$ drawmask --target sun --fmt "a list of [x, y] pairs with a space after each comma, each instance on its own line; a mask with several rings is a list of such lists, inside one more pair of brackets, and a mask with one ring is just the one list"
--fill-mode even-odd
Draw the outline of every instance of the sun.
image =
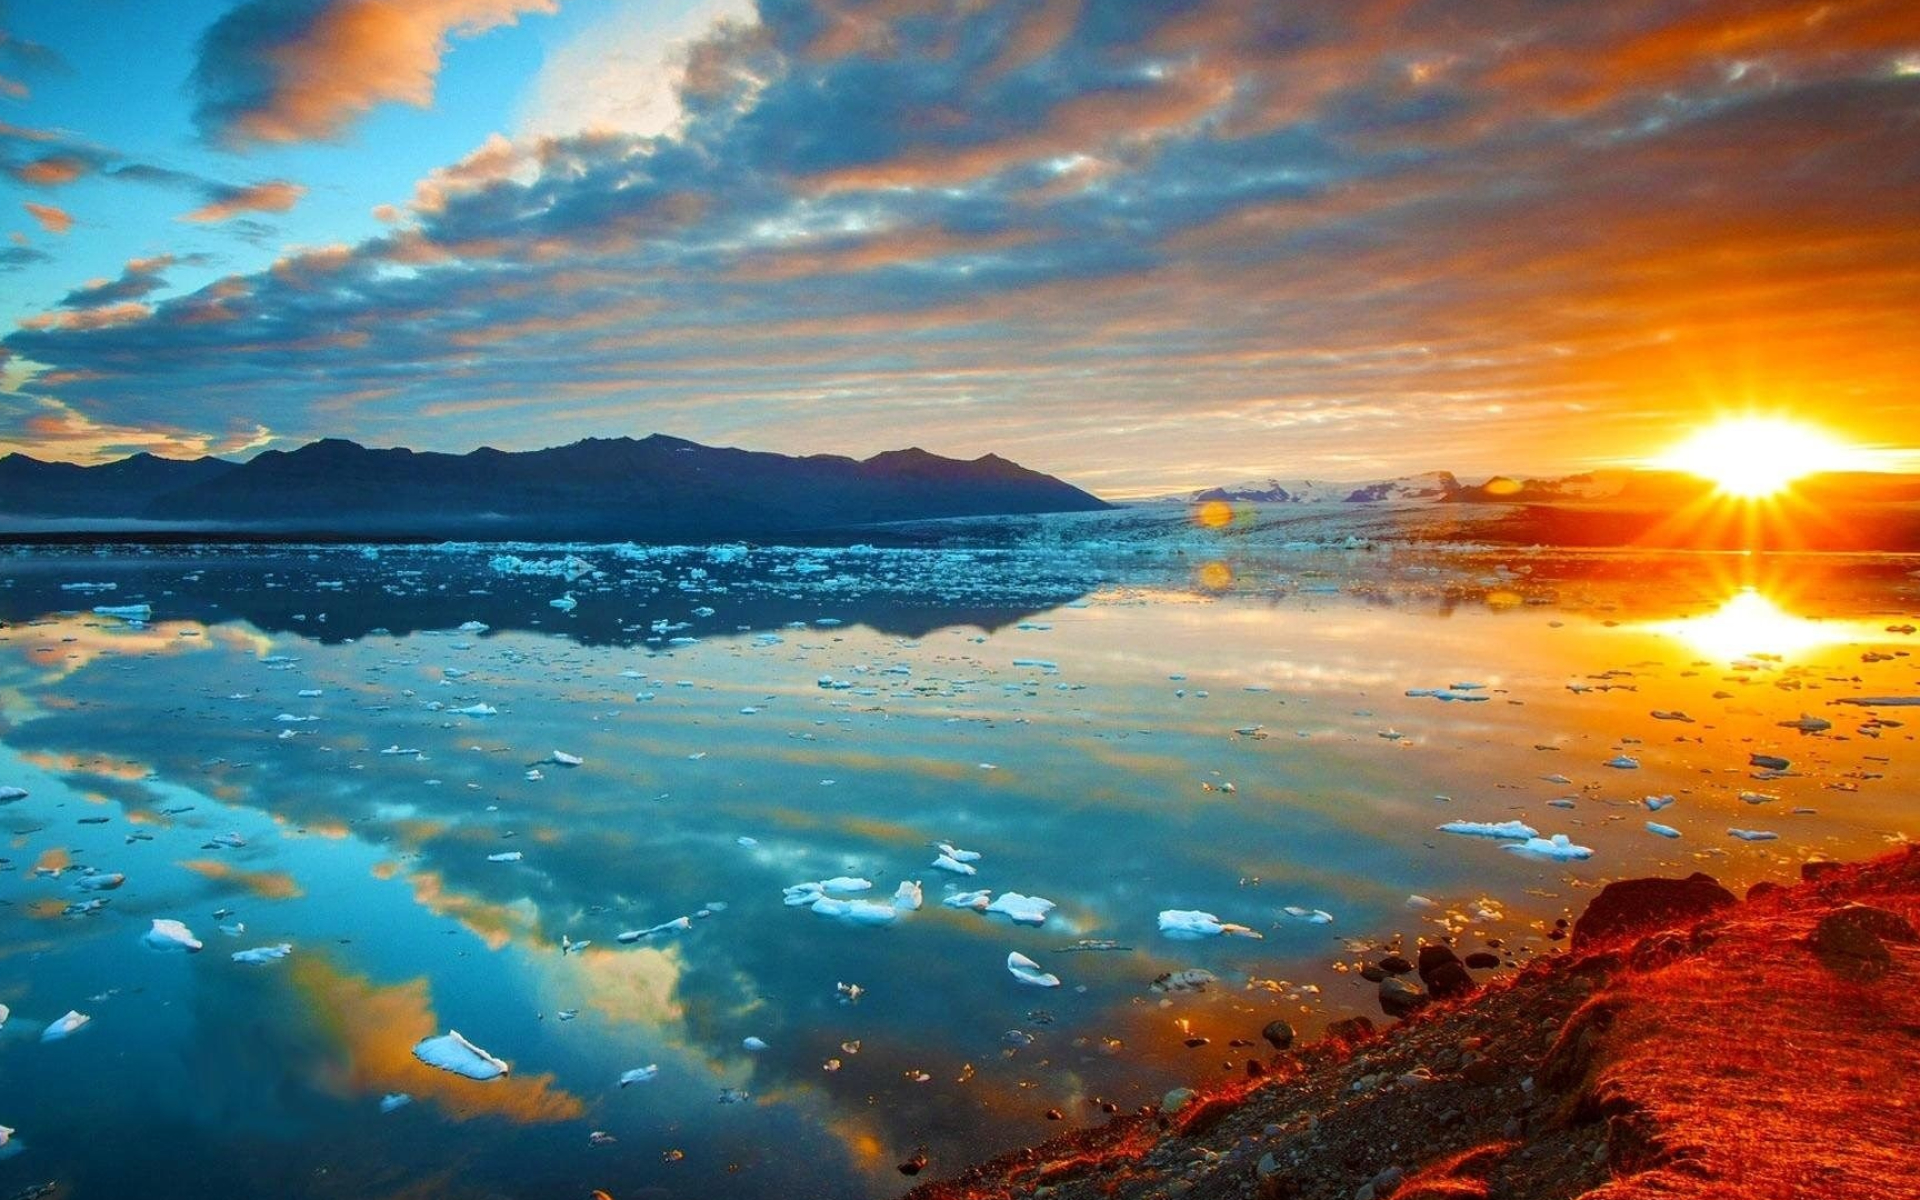
[[1724, 418], [1701, 429], [1654, 460], [1653, 465], [1687, 472], [1714, 482], [1722, 494], [1753, 500], [1782, 492], [1800, 478], [1820, 472], [1866, 468], [1868, 455], [1810, 423], [1783, 417], [1744, 416]]

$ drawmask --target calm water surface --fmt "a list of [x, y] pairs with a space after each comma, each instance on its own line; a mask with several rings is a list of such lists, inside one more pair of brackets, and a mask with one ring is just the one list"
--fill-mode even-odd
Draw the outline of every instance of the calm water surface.
[[[0, 1196], [53, 1179], [71, 1196], [612, 1196], [880, 1197], [907, 1186], [895, 1165], [924, 1146], [935, 1175], [1074, 1124], [1245, 1059], [1230, 1043], [1282, 1015], [1305, 1030], [1376, 1006], [1352, 967], [1385, 938], [1501, 939], [1516, 963], [1555, 948], [1548, 932], [1608, 878], [1704, 868], [1733, 885], [1791, 877], [1806, 857], [1869, 854], [1915, 830], [1912, 710], [1835, 702], [1916, 693], [1914, 561], [1287, 550], [1218, 552], [1195, 546], [963, 551], [482, 547], [14, 551], [0, 565], [0, 783], [29, 793], [0, 806], [0, 1067]], [[783, 903], [784, 888], [843, 875], [870, 880], [875, 903], [918, 880], [925, 904], [877, 927]], [[421, 1065], [412, 1047], [451, 1028], [512, 1065], [510, 1076], [482, 1083]], [[1519, 821], [1593, 851], [1555, 862], [1435, 828], [1453, 821]], [[1057, 905], [1037, 928], [941, 902], [975, 888], [1043, 897]], [[1163, 909], [1200, 909], [1263, 935], [1172, 941], [1156, 927]], [[205, 949], [167, 954], [142, 943], [156, 917], [182, 922]], [[1200, 993], [1156, 992], [1155, 977], [1193, 967], [1217, 977]], [[1051, 990], [1021, 984], [1005, 968], [1017, 950], [1062, 980]], [[932, 868], [939, 842], [980, 853], [972, 878]], [[92, 1019], [63, 1041], [41, 1031], [70, 1009]], [[287, 957], [250, 965], [232, 954], [284, 942]], [[146, 622], [93, 611], [146, 603]]]

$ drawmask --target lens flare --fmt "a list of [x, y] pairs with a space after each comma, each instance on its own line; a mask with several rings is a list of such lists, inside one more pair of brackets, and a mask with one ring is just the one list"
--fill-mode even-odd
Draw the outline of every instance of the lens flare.
[[1652, 465], [1683, 471], [1712, 481], [1721, 493], [1747, 500], [1778, 494], [1800, 478], [1820, 472], [1871, 469], [1871, 455], [1845, 444], [1814, 425], [1789, 418], [1747, 416], [1720, 420], [1703, 428], [1652, 461]]

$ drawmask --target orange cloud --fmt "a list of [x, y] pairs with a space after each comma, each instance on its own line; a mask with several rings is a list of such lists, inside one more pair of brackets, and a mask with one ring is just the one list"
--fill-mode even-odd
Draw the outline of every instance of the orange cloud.
[[26, 202], [23, 207], [42, 227], [48, 234], [65, 235], [71, 230], [74, 220], [68, 212], [55, 206]]
[[55, 330], [68, 332], [97, 330], [144, 320], [152, 315], [151, 306], [136, 302], [124, 302], [97, 308], [41, 314], [26, 318], [19, 323], [24, 327], [35, 330]]
[[0, 428], [0, 453], [13, 452], [42, 455], [54, 449], [62, 460], [91, 465], [119, 458], [140, 449], [168, 458], [192, 458], [208, 455], [239, 454], [265, 445], [275, 437], [264, 424], [223, 434], [198, 433], [172, 427], [106, 424], [50, 398], [39, 398], [40, 409], [23, 419], [20, 437]]
[[309, 23], [298, 40], [266, 49], [273, 88], [262, 104], [239, 114], [227, 133], [236, 140], [285, 143], [336, 137], [354, 120], [382, 103], [399, 102], [426, 109], [433, 100], [435, 80], [451, 36], [472, 36], [515, 21], [522, 12], [553, 14], [559, 0], [330, 0]]
[[269, 900], [283, 900], [299, 898], [305, 894], [290, 874], [283, 872], [253, 872], [240, 869], [221, 861], [204, 859], [181, 862], [181, 866], [208, 879], [237, 885], [259, 898]]
[[348, 974], [320, 957], [295, 955], [288, 974], [321, 1029], [336, 1047], [341, 1058], [327, 1067], [320, 1084], [337, 1094], [366, 1095], [403, 1092], [438, 1105], [451, 1119], [463, 1121], [494, 1116], [524, 1124], [557, 1122], [582, 1117], [586, 1108], [577, 1096], [556, 1087], [551, 1073], [531, 1077], [514, 1074], [481, 1083], [424, 1065], [411, 1054], [415, 1043], [443, 1032], [428, 999], [427, 981], [423, 978], [396, 985], [378, 986], [366, 977]]
[[184, 215], [181, 220], [199, 223], [209, 223], [227, 220], [245, 212], [283, 213], [289, 211], [307, 191], [306, 186], [283, 180], [271, 180], [223, 191], [218, 198]]
[[78, 158], [67, 155], [50, 155], [10, 169], [10, 173], [19, 181], [34, 185], [50, 187], [68, 184], [80, 177], [87, 169], [86, 164]]

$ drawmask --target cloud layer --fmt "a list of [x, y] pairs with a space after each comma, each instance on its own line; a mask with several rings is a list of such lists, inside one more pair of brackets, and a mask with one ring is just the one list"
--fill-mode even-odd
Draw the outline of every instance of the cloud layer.
[[[675, 133], [497, 139], [425, 180], [384, 237], [289, 254], [270, 269], [89, 321], [80, 308], [29, 324], [0, 345], [45, 370], [31, 390], [99, 423], [326, 434], [456, 449], [655, 429], [770, 448], [861, 452], [915, 441], [956, 453], [1001, 452], [1099, 489], [1149, 490], [1272, 470], [1329, 477], [1432, 466], [1487, 470], [1576, 466], [1583, 457], [1647, 453], [1666, 426], [1717, 405], [1779, 404], [1839, 412], [1842, 430], [1883, 440], [1907, 427], [1920, 295], [1920, 10], [1900, 0], [1548, 6], [1504, 0], [1443, 12], [1394, 0], [950, 3], [921, 0], [761, 0], [758, 23], [725, 25], [688, 52]], [[447, 39], [543, 6], [511, 3], [424, 5], [375, 70], [352, 89], [320, 87], [347, 43], [321, 27], [384, 5], [249, 0], [206, 37], [202, 122], [223, 137], [330, 136], [373, 102], [424, 99]], [[60, 150], [6, 160], [17, 176]]]

